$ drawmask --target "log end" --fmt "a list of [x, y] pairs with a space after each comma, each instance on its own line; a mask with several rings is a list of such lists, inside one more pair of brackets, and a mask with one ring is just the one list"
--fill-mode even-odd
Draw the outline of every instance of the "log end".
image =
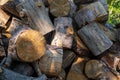
[[32, 30], [27, 30], [20, 35], [19, 36], [16, 42], [16, 48], [18, 57], [22, 60], [26, 62], [30, 62], [40, 59], [44, 54], [46, 49], [45, 40], [43, 36], [43, 35], [36, 31]]

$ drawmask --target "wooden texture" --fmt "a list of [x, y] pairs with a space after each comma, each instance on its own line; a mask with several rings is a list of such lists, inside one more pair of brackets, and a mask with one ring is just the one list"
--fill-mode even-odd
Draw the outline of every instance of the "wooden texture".
[[51, 44], [52, 45], [60, 46], [61, 48], [61, 46], [67, 48], [71, 48], [73, 44], [74, 40], [73, 41], [73, 36], [74, 32], [72, 24], [72, 19], [68, 17], [58, 17], [60, 18], [56, 18], [54, 22], [56, 28], [56, 32]]
[[68, 0], [58, 0], [60, 1], [56, 0], [53, 0], [50, 5], [50, 12], [53, 16], [57, 17], [68, 16], [70, 11], [70, 4]]
[[84, 72], [85, 63], [86, 63], [88, 59], [82, 58], [78, 58], [72, 65], [72, 66], [69, 72], [66, 80], [90, 80], [85, 76], [83, 70]]
[[111, 47], [113, 43], [111, 41], [104, 33], [101, 29], [100, 31], [99, 25], [95, 22], [91, 23], [85, 26], [81, 29], [78, 31], [78, 33], [80, 37], [85, 43], [95, 56], [99, 55]]
[[1, 0], [0, 3], [0, 5], [1, 9], [2, 9], [7, 12], [8, 12], [17, 17], [20, 17], [18, 11], [17, 13], [15, 2], [19, 0]]
[[18, 37], [17, 41], [16, 42], [16, 49], [18, 57], [22, 60], [28, 62], [32, 62], [39, 59], [44, 55], [46, 48], [45, 40], [43, 36], [43, 35], [36, 31], [30, 30], [26, 30], [25, 32], [21, 33]]
[[3, 37], [0, 37], [0, 58], [2, 58], [6, 56], [6, 54], [4, 48], [2, 39], [1, 38]]
[[68, 68], [72, 63], [76, 57], [76, 54], [73, 52], [69, 50], [64, 50], [63, 53], [63, 66], [62, 64], [63, 69]]
[[102, 64], [97, 60], [91, 60], [87, 62], [85, 66], [85, 74], [86, 74], [88, 78], [95, 79], [96, 79], [96, 77], [103, 73], [103, 64]]
[[115, 41], [117, 40], [117, 30], [112, 28], [108, 28], [101, 24], [98, 24], [100, 28], [104, 33], [106, 35], [107, 35], [110, 40]]
[[8, 21], [10, 17], [7, 13], [5, 13], [0, 7], [0, 26], [4, 26], [2, 27], [6, 28], [6, 24]]
[[75, 17], [75, 20], [77, 23], [79, 27], [80, 28], [88, 23], [95, 21], [102, 21], [106, 20], [106, 17], [108, 13], [106, 11], [103, 5], [98, 1], [93, 3], [92, 3], [86, 6], [81, 9], [76, 13], [74, 19]]
[[22, 13], [21, 17], [23, 17], [23, 20], [29, 24], [31, 25], [29, 26], [33, 29], [37, 30], [44, 35], [54, 30], [54, 28], [50, 19], [47, 13], [44, 5], [42, 1], [43, 0], [35, 0], [37, 1], [29, 0], [24, 1], [26, 2], [23, 1], [19, 2], [18, 6], [17, 4], [17, 10], [21, 15]]
[[29, 77], [24, 75], [22, 75], [18, 73], [16, 73], [12, 71], [2, 67], [0, 69], [0, 80], [17, 80], [15, 79], [20, 80], [47, 80], [47, 77], [45, 75], [41, 75], [43, 76], [37, 78], [33, 77]]
[[40, 59], [39, 63], [39, 67], [42, 73], [43, 73], [49, 76], [58, 76], [60, 73], [62, 69], [62, 60], [63, 52], [62, 48], [56, 47], [57, 46], [52, 46], [48, 45], [47, 48], [45, 55]]

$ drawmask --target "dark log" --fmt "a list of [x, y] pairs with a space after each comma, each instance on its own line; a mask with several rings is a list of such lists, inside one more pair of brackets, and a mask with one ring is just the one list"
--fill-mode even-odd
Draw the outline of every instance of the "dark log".
[[85, 58], [78, 58], [72, 65], [72, 66], [69, 72], [66, 80], [88, 80], [88, 78], [84, 75], [84, 71], [85, 63], [89, 60]]
[[37, 78], [33, 77], [29, 77], [24, 75], [22, 75], [18, 73], [16, 73], [12, 71], [2, 67], [0, 67], [0, 80], [17, 80], [15, 79], [20, 80], [47, 80], [47, 77], [44, 75], [41, 76]]
[[74, 2], [74, 0], [68, 0], [70, 4], [70, 11], [69, 16], [72, 17], [73, 17], [76, 11], [77, 7]]
[[108, 14], [104, 8], [104, 6], [98, 1], [93, 3], [92, 3], [79, 10], [76, 14], [74, 18], [75, 18], [75, 20], [77, 23], [79, 27], [80, 28], [88, 23], [95, 21], [101, 21], [99, 22], [107, 20], [106, 19], [106, 17]]
[[96, 79], [96, 77], [102, 74], [103, 72], [104, 74], [103, 64], [101, 63], [97, 60], [91, 60], [87, 62], [85, 68], [85, 74], [86, 74], [88, 78], [95, 79]]
[[54, 30], [52, 23], [50, 20], [45, 8], [44, 4], [43, 4], [42, 0], [34, 0], [36, 1], [32, 0], [26, 0], [28, 1], [23, 2], [25, 1], [20, 1], [18, 5], [17, 6], [17, 10], [24, 21], [28, 23], [32, 29], [34, 29], [38, 31], [44, 35]]
[[6, 13], [0, 8], [0, 26], [4, 28], [6, 28], [6, 25], [9, 19], [10, 19], [10, 15], [9, 15]]
[[67, 48], [72, 48], [73, 42], [74, 42], [73, 37], [74, 32], [72, 24], [72, 19], [68, 17], [58, 17], [60, 18], [56, 18], [54, 22], [56, 28], [56, 32], [52, 42], [51, 45], [54, 45]]
[[59, 0], [53, 0], [50, 5], [50, 12], [53, 16], [57, 17], [68, 16], [70, 11], [70, 4], [68, 0], [63, 0], [57, 1]]
[[78, 33], [80, 37], [85, 43], [95, 56], [99, 55], [111, 47], [113, 43], [111, 41], [104, 33], [99, 27], [99, 26], [96, 22], [92, 22], [94, 23], [91, 23], [85, 26], [81, 29], [78, 31]]
[[27, 76], [32, 76], [34, 72], [32, 67], [27, 63], [24, 63], [16, 62], [14, 66], [12, 66], [13, 70], [12, 68], [13, 71], [21, 74]]
[[2, 40], [0, 36], [0, 58], [2, 58], [6, 56], [6, 54], [4, 49], [4, 45]]
[[62, 64], [63, 69], [68, 68], [72, 63], [76, 57], [75, 53], [69, 50], [64, 50], [63, 53], [63, 66]]
[[46, 74], [48, 76], [58, 76], [60, 73], [62, 69], [62, 60], [63, 52], [62, 48], [61, 48], [54, 46], [47, 45], [47, 49], [45, 55], [42, 57], [41, 58], [38, 63], [40, 69], [42, 73]]
[[117, 41], [117, 30], [115, 29], [111, 29], [107, 27], [103, 26], [105, 25], [99, 24], [98, 24], [100, 28], [104, 33], [104, 34], [108, 36], [109, 39], [113, 41]]

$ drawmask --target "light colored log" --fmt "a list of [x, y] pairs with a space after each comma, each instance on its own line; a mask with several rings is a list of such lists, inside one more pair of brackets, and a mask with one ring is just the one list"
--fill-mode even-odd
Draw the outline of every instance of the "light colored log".
[[50, 5], [50, 12], [53, 16], [57, 17], [68, 16], [70, 11], [70, 4], [68, 0], [58, 0], [60, 1], [56, 0], [53, 0]]
[[104, 33], [99, 27], [99, 26], [96, 22], [92, 22], [94, 23], [91, 23], [85, 26], [81, 29], [78, 31], [78, 33], [80, 37], [91, 51], [92, 51], [92, 53], [96, 56], [101, 54], [112, 46], [113, 43], [112, 42]]
[[54, 30], [53, 24], [52, 23], [48, 15], [44, 5], [42, 1], [43, 0], [35, 0], [37, 1], [31, 0], [27, 0], [19, 2], [19, 4], [17, 6], [17, 10], [20, 14], [22, 18], [23, 17], [22, 19], [29, 24], [31, 28], [36, 30], [43, 34], [44, 35]]

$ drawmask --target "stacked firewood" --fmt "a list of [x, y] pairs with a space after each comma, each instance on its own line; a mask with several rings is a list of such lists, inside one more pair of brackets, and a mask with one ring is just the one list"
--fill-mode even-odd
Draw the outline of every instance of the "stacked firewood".
[[109, 13], [108, 10], [107, 4], [105, 0], [0, 0], [0, 62], [1, 60], [0, 67], [0, 80], [120, 80], [120, 37], [119, 35], [120, 31], [119, 26], [115, 28], [115, 27], [107, 23]]

